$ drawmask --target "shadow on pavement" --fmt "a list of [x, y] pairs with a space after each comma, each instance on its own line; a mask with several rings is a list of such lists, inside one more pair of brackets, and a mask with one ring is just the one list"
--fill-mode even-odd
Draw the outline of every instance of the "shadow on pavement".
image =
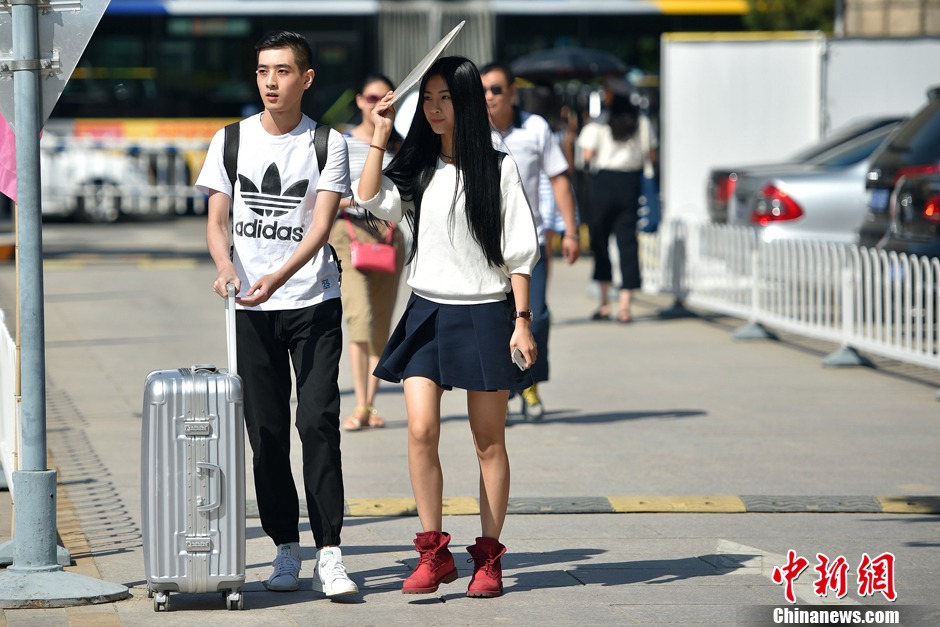
[[[611, 412], [588, 414], [580, 414], [573, 410], [553, 410], [546, 413], [540, 423], [600, 424], [604, 424], [625, 421], [648, 419], [688, 418], [704, 416], [708, 413], [703, 410], [681, 409], [674, 410], [645, 410], [626, 412]], [[518, 415], [510, 416], [509, 426], [516, 424], [526, 424], [525, 420]], [[466, 419], [466, 416], [449, 416], [441, 420]]]

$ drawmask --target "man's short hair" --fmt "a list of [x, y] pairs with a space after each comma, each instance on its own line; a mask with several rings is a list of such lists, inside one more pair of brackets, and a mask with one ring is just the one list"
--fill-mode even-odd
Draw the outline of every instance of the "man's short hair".
[[312, 67], [312, 51], [308, 42], [304, 36], [298, 33], [290, 31], [281, 30], [271, 32], [267, 34], [255, 44], [256, 54], [256, 60], [261, 51], [271, 49], [280, 49], [287, 48], [293, 51], [295, 62], [302, 73]]
[[503, 73], [507, 82], [507, 86], [512, 86], [515, 80], [515, 76], [514, 74], [508, 65], [500, 62], [491, 62], [484, 65], [480, 70], [481, 76], [493, 71], [499, 71]]

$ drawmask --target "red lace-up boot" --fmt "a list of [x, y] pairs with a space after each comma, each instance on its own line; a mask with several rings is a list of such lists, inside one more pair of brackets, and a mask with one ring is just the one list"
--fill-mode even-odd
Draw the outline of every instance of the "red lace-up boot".
[[502, 581], [502, 571], [500, 558], [506, 551], [506, 547], [493, 538], [483, 537], [477, 537], [475, 545], [467, 547], [474, 563], [474, 569], [467, 593], [468, 597], [496, 597], [502, 595], [503, 590]]
[[458, 575], [453, 556], [448, 547], [451, 535], [438, 531], [416, 533], [414, 545], [420, 556], [419, 562], [412, 574], [403, 582], [402, 593], [411, 594], [431, 593], [437, 591], [440, 583], [451, 583], [457, 579]]

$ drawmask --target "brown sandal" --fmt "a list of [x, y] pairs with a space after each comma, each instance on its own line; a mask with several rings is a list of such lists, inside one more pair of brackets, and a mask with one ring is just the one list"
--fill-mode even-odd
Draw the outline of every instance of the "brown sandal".
[[373, 428], [381, 428], [385, 427], [385, 422], [383, 418], [379, 415], [377, 411], [372, 405], [367, 408], [368, 416], [366, 426]]

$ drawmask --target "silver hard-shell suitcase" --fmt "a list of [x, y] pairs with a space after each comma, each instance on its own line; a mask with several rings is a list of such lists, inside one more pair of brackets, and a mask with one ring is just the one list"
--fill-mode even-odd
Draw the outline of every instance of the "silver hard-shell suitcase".
[[141, 493], [144, 558], [149, 596], [154, 597], [154, 611], [168, 610], [170, 592], [193, 593], [222, 592], [228, 609], [242, 609], [246, 567], [244, 418], [242, 381], [236, 374], [234, 343], [234, 287], [229, 286], [226, 310], [229, 370], [207, 365], [151, 372], [146, 379], [143, 404]]

